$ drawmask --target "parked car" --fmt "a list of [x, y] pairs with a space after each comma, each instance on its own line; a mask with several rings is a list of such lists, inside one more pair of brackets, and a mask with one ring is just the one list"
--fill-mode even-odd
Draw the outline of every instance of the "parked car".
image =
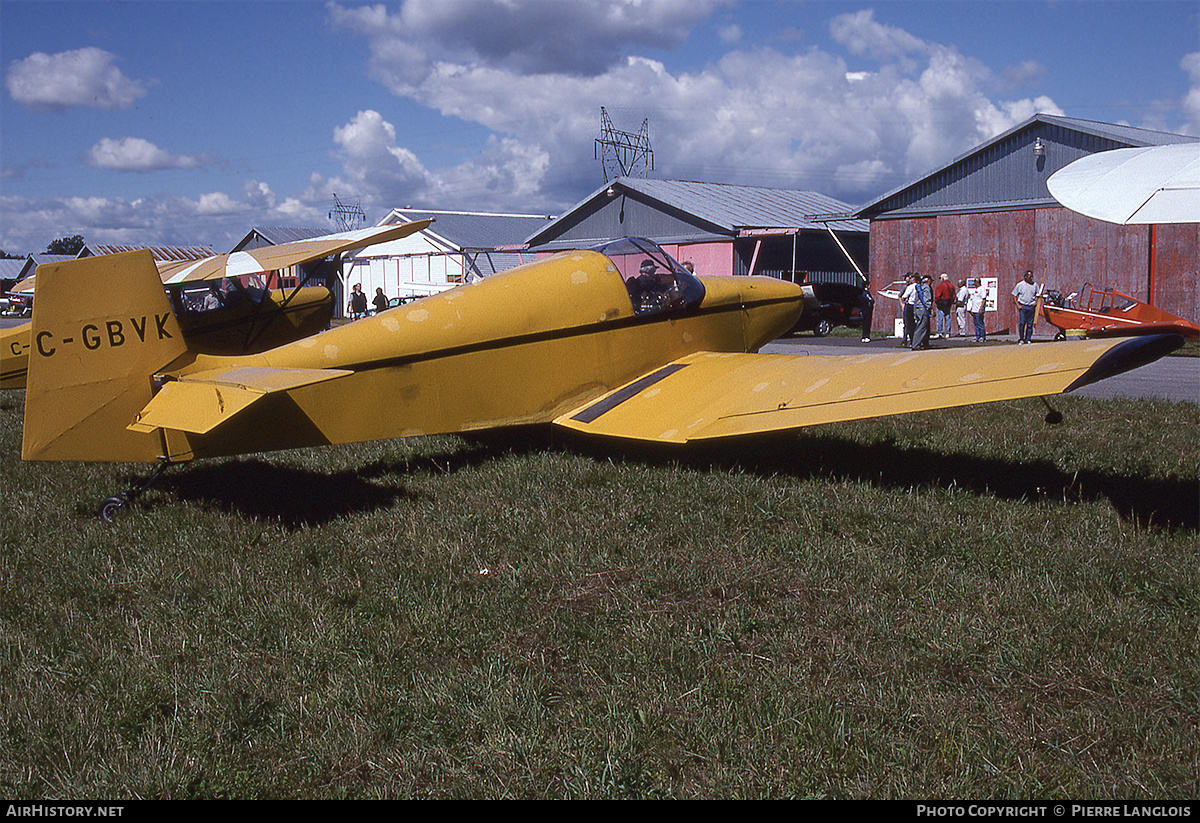
[[3, 299], [0, 303], [0, 308], [4, 315], [21, 317], [30, 316], [32, 313], [32, 294], [16, 293], [11, 292], [4, 295]]
[[862, 309], [866, 290], [858, 286], [833, 282], [812, 283], [805, 288], [811, 288], [813, 296], [812, 300], [806, 300], [804, 312], [789, 334], [798, 334], [804, 332], [812, 332], [815, 337], [826, 337], [837, 326], [862, 327]]

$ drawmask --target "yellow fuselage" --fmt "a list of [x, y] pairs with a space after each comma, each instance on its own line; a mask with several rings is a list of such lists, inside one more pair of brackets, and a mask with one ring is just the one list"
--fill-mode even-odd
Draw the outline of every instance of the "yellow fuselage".
[[706, 292], [700, 304], [672, 313], [636, 315], [624, 282], [608, 258], [594, 252], [568, 252], [255, 355], [233, 358], [189, 354], [164, 372], [175, 379], [240, 366], [271, 369], [333, 369], [353, 372], [335, 380], [297, 388], [256, 405], [204, 435], [168, 432], [169, 454], [177, 459], [548, 422], [557, 416], [680, 357], [696, 351], [752, 352], [792, 327], [802, 310], [802, 289], [784, 281], [758, 277], [700, 277]]

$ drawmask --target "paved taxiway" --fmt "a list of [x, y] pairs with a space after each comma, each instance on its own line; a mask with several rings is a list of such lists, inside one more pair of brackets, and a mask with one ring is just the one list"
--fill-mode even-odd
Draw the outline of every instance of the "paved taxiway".
[[[1153, 363], [1080, 389], [1072, 394], [1096, 398], [1124, 397], [1137, 399], [1150, 398], [1190, 402], [1200, 404], [1200, 358], [1167, 356]], [[869, 343], [862, 343], [857, 337], [835, 336], [819, 338], [804, 334], [794, 337], [781, 339], [763, 347], [761, 352], [802, 355], [832, 355], [895, 350], [901, 345], [896, 338], [875, 338]], [[943, 340], [931, 340], [932, 349], [962, 346], [976, 346], [969, 338], [951, 338]], [[1015, 335], [992, 335], [985, 346], [1014, 345], [1016, 339]], [[1073, 341], [1055, 342], [1035, 339], [1032, 345], [1074, 345]]]

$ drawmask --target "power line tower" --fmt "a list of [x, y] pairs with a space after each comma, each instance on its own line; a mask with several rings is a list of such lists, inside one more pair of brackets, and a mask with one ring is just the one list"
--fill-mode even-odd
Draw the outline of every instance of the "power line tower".
[[600, 107], [601, 133], [594, 141], [594, 159], [602, 160], [605, 178], [605, 182], [624, 176], [635, 176], [646, 177], [648, 172], [654, 168], [653, 153], [648, 134], [648, 119], [644, 119], [640, 130], [637, 134], [619, 130], [615, 128], [605, 108]]
[[355, 198], [352, 204], [343, 203], [334, 192], [333, 196], [334, 204], [328, 216], [335, 226], [342, 231], [350, 231], [365, 226], [366, 218], [360, 204], [359, 198]]

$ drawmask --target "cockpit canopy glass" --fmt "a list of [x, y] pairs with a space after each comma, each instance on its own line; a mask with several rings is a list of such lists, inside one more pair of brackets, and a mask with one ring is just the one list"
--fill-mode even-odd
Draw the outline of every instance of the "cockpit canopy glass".
[[595, 246], [590, 249], [606, 255], [614, 264], [626, 285], [635, 313], [639, 315], [681, 311], [699, 304], [704, 296], [704, 287], [697, 278], [657, 244], [647, 239], [629, 237]]
[[215, 310], [233, 308], [249, 303], [259, 304], [266, 292], [262, 279], [256, 273], [229, 277], [224, 277], [219, 280], [205, 280], [186, 283], [174, 291], [177, 307], [185, 313], [204, 313]]

